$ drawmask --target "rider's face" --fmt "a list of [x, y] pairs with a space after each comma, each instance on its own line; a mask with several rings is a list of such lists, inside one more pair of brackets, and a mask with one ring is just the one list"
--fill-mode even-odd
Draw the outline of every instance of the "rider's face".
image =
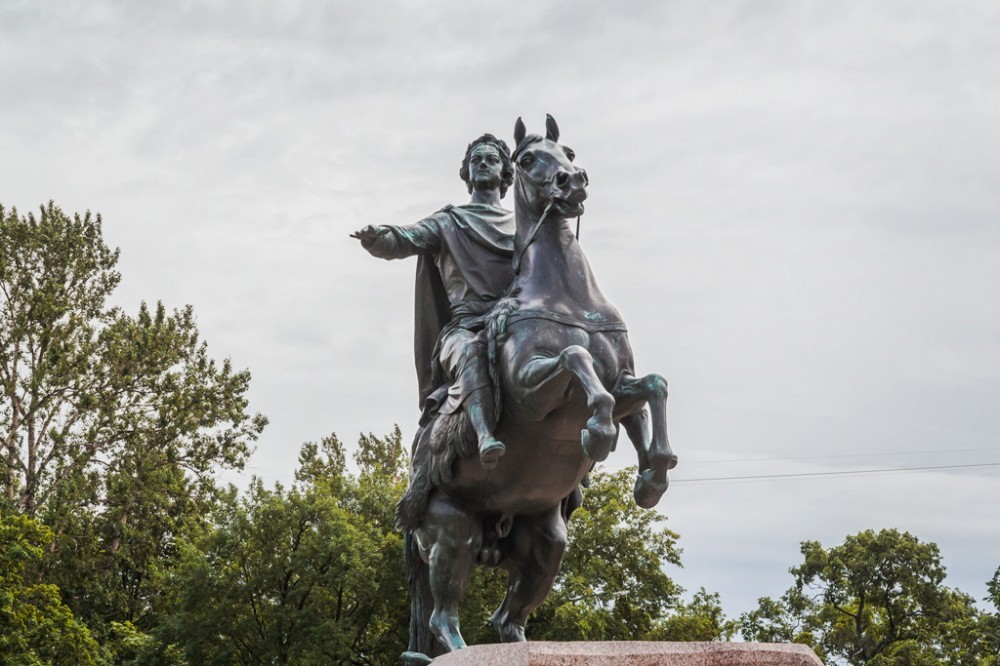
[[480, 144], [474, 148], [470, 156], [469, 165], [470, 182], [475, 190], [487, 190], [499, 188], [502, 181], [503, 164], [498, 151], [495, 147], [487, 144]]

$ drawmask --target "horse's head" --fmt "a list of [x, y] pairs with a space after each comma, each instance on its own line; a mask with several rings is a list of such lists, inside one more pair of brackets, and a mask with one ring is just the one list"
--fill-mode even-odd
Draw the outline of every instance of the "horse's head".
[[580, 216], [584, 210], [583, 202], [587, 197], [586, 187], [589, 183], [586, 171], [573, 163], [575, 155], [572, 149], [558, 143], [559, 128], [552, 116], [547, 115], [545, 137], [535, 134], [526, 135], [525, 125], [519, 117], [515, 123], [514, 136], [516, 148], [512, 157], [515, 165], [517, 180], [517, 199], [527, 208], [537, 220], [547, 208], [550, 215], [563, 218]]

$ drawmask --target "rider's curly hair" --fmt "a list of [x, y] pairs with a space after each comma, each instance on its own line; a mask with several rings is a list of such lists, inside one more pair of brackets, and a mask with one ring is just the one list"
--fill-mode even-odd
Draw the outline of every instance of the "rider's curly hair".
[[505, 194], [508, 188], [513, 184], [514, 170], [510, 155], [510, 151], [505, 141], [487, 133], [476, 139], [468, 145], [459, 173], [460, 177], [467, 185], [468, 191], [472, 192], [473, 188], [469, 166], [472, 151], [478, 146], [482, 144], [490, 145], [497, 149], [503, 165], [501, 177], [500, 193], [501, 199]]

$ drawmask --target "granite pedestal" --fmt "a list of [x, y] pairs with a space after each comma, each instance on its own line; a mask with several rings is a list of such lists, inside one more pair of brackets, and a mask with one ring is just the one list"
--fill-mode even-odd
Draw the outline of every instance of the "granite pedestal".
[[614, 642], [536, 642], [476, 645], [434, 659], [434, 666], [822, 666], [822, 662], [811, 649], [803, 645], [762, 643], [674, 642], [643, 642], [618, 641]]

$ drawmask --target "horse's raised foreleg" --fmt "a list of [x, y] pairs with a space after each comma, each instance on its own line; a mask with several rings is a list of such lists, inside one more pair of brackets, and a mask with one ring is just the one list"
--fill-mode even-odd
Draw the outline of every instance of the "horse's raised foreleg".
[[[645, 508], [651, 508], [658, 502], [668, 485], [667, 471], [677, 466], [677, 458], [670, 446], [667, 434], [666, 404], [667, 398], [667, 383], [660, 375], [652, 374], [640, 378], [628, 377], [623, 380], [615, 391], [616, 404], [626, 412], [631, 411], [620, 419], [638, 454], [639, 470], [634, 489], [634, 496], [638, 505]], [[642, 408], [633, 411], [628, 408], [636, 403], [647, 402], [651, 418], [647, 418], [646, 410]]]
[[[524, 364], [518, 374], [518, 383], [527, 388], [526, 397], [530, 404], [535, 394], [554, 393], [561, 398], [565, 393], [571, 380], [576, 378], [584, 390], [591, 415], [581, 433], [581, 442], [585, 455], [596, 461], [603, 461], [609, 454], [617, 432], [612, 416], [616, 400], [604, 387], [594, 368], [594, 360], [589, 351], [581, 345], [570, 345], [554, 357], [537, 357]], [[536, 416], [538, 421], [546, 417], [553, 400], [535, 402], [540, 408]]]
[[482, 546], [482, 530], [480, 521], [475, 514], [439, 491], [432, 496], [421, 526], [414, 532], [423, 558], [428, 563], [431, 592], [434, 604], [430, 619], [430, 630], [437, 640], [449, 651], [464, 648], [466, 644], [460, 632], [458, 606], [467, 584], [476, 558]]
[[541, 604], [549, 593], [561, 563], [567, 540], [566, 526], [561, 510], [561, 505], [557, 505], [550, 510], [531, 516], [519, 516], [515, 519], [507, 544], [507, 556], [503, 565], [508, 571], [508, 591], [503, 601], [490, 619], [502, 642], [519, 642], [525, 640], [525, 624], [529, 614]]

